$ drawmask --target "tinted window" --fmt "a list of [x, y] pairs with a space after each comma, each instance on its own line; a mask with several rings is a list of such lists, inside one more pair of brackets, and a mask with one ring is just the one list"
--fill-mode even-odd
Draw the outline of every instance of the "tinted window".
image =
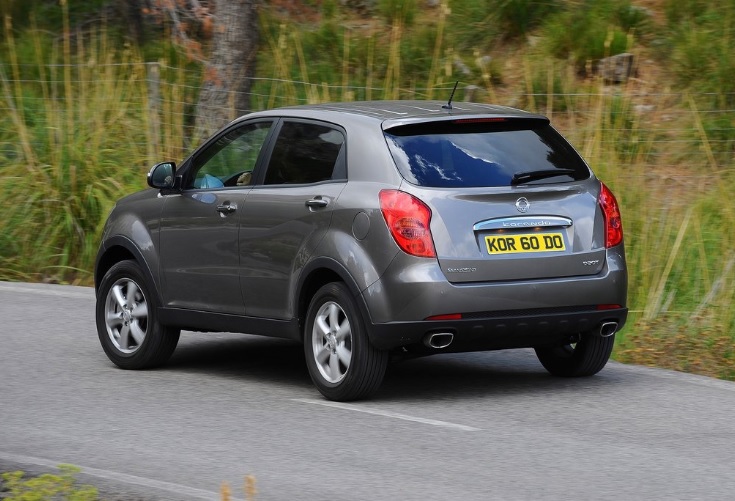
[[252, 181], [252, 173], [264, 142], [273, 122], [258, 122], [244, 125], [229, 131], [197, 156], [193, 173], [189, 187], [198, 188], [216, 188], [226, 186], [249, 185]]
[[560, 169], [559, 176], [547, 173], [540, 179], [534, 179], [526, 184], [566, 182], [589, 178], [589, 170], [577, 153], [556, 131], [545, 122], [537, 120], [529, 121], [524, 120], [505, 123], [460, 124], [448, 123], [416, 125], [391, 129], [385, 134], [393, 157], [403, 177], [413, 184], [432, 187], [480, 187], [509, 186], [516, 175], [526, 173]]
[[342, 132], [328, 126], [311, 123], [285, 121], [280, 131], [267, 170], [264, 184], [302, 184], [318, 182], [340, 177], [334, 175], [337, 167], [344, 162], [344, 136]]

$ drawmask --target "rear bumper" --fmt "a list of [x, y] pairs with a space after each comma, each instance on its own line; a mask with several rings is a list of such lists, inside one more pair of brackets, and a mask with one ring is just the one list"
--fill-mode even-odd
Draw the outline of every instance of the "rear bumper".
[[[618, 331], [625, 325], [628, 308], [598, 310], [593, 306], [588, 307], [556, 308], [546, 308], [530, 310], [514, 310], [471, 315], [474, 318], [464, 318], [460, 320], [375, 323], [371, 324], [370, 337], [372, 342], [378, 349], [389, 349], [412, 346], [422, 351], [439, 352], [457, 352], [531, 347], [556, 344], [567, 342], [578, 334], [598, 330], [603, 323], [614, 322], [618, 324]], [[437, 349], [424, 348], [421, 341], [431, 333], [451, 333], [455, 339], [447, 348]]]

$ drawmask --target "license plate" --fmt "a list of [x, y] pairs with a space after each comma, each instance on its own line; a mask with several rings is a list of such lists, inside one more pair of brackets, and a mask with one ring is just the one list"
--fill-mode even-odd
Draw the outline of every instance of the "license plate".
[[532, 234], [494, 235], [485, 236], [485, 240], [487, 251], [491, 255], [518, 253], [549, 252], [557, 252], [566, 250], [564, 239], [562, 233], [536, 233]]

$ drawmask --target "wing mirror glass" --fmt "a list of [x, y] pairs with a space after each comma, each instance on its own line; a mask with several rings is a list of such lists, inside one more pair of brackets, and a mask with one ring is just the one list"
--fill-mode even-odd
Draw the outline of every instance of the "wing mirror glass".
[[174, 187], [175, 178], [174, 177], [176, 166], [174, 162], [162, 162], [153, 166], [149, 172], [147, 178], [147, 182], [150, 187], [158, 189], [168, 189]]

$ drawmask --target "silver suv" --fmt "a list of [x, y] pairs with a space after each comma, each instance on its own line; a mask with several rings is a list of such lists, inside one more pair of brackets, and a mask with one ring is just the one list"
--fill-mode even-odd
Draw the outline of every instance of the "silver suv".
[[558, 376], [589, 376], [601, 370], [609, 358], [616, 333], [625, 323], [627, 277], [620, 212], [614, 196], [545, 117], [506, 107], [426, 101], [381, 101], [299, 106], [254, 113], [235, 120], [213, 136], [179, 166], [169, 161], [154, 166], [147, 177], [151, 189], [125, 197], [115, 205], [104, 230], [95, 269], [97, 334], [108, 357], [121, 368], [142, 369], [166, 363], [177, 345], [180, 330], [242, 332], [290, 339], [303, 343], [309, 373], [318, 390], [329, 400], [362, 399], [379, 388], [391, 355], [419, 356], [437, 353], [533, 347], [546, 370]]

